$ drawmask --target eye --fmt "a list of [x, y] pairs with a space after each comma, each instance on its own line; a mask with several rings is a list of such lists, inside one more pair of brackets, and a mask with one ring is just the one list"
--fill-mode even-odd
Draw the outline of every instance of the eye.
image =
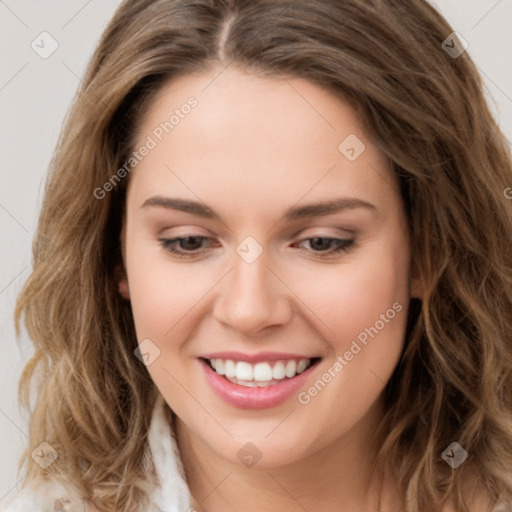
[[355, 240], [353, 239], [343, 239], [331, 237], [316, 236], [318, 237], [310, 237], [303, 240], [299, 245], [307, 241], [311, 249], [306, 252], [310, 252], [317, 253], [314, 255], [321, 257], [327, 257], [338, 254], [342, 252], [348, 252], [354, 244]]
[[[191, 235], [193, 236], [179, 237], [173, 238], [171, 239], [159, 238], [159, 242], [164, 249], [179, 258], [188, 258], [197, 257], [198, 253], [198, 249], [201, 249], [202, 243], [205, 241], [211, 240], [208, 237]], [[181, 245], [181, 249], [177, 248]]]
[[[197, 257], [202, 253], [209, 252], [211, 248], [204, 248], [203, 243], [210, 241], [209, 237], [192, 235], [191, 236], [171, 238], [172, 239], [159, 238], [160, 245], [167, 251], [177, 258], [192, 258]], [[354, 239], [343, 239], [332, 237], [326, 237], [319, 236], [303, 239], [298, 245], [308, 242], [312, 249], [302, 249], [321, 257], [325, 258], [344, 252], [348, 252], [355, 242]]]

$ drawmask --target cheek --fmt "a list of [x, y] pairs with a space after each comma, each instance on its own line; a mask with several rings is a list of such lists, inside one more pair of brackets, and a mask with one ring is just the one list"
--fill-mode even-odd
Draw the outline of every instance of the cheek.
[[145, 240], [127, 236], [127, 252], [126, 263], [130, 292], [130, 299], [138, 342], [149, 343], [150, 351], [156, 355], [147, 368], [152, 379], [167, 401], [175, 411], [185, 412], [191, 406], [188, 394], [183, 392], [183, 386], [190, 387], [190, 379], [196, 379], [201, 369], [193, 353], [193, 343], [189, 343], [199, 325], [198, 318], [207, 315], [208, 294], [219, 279], [219, 271], [206, 264], [187, 264], [170, 260], [158, 243], [149, 243]]
[[340, 264], [319, 270], [312, 267], [297, 279], [290, 275], [288, 279], [293, 280], [297, 296], [301, 297], [311, 313], [310, 319], [318, 328], [322, 335], [333, 347], [338, 352], [347, 350], [347, 345], [362, 332], [376, 324], [378, 328], [382, 328], [381, 314], [386, 316], [385, 320], [391, 318], [391, 322], [385, 322], [385, 333], [399, 342], [405, 326], [403, 320], [394, 321], [397, 309], [405, 310], [409, 301], [409, 257], [406, 244], [396, 243], [375, 243], [371, 250], [367, 248], [358, 254], [350, 255]]
[[400, 358], [403, 346], [409, 300], [409, 255], [406, 244], [388, 237], [389, 242], [382, 244], [376, 243], [372, 250], [367, 250], [364, 257], [355, 257], [329, 274], [315, 280], [311, 275], [308, 300], [319, 319], [315, 323], [329, 342], [332, 350], [316, 380], [297, 397], [304, 408], [304, 414], [324, 419], [326, 424], [331, 426], [334, 432], [350, 428], [375, 402], [389, 380]]
[[133, 244], [127, 236], [127, 254], [126, 263], [130, 292], [130, 299], [138, 342], [142, 342], [151, 356], [147, 369], [153, 381], [173, 410], [183, 412], [190, 407], [189, 397], [182, 389], [189, 375], [198, 373], [199, 369], [196, 359], [183, 357], [182, 350], [186, 349], [186, 341], [195, 327], [193, 309], [212, 286], [205, 271], [200, 273], [192, 266], [177, 264], [169, 261], [161, 248], [144, 240], [137, 241], [133, 237]]
[[154, 244], [145, 243], [135, 244], [131, 247], [127, 242], [127, 269], [130, 292], [130, 299], [138, 337], [154, 337], [159, 340], [168, 339], [175, 327], [207, 292], [211, 286], [206, 269], [199, 270], [196, 266], [171, 262], [166, 256], [163, 249]]

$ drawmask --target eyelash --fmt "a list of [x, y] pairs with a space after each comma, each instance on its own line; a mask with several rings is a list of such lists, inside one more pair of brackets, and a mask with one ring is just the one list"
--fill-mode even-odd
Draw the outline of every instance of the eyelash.
[[[354, 239], [342, 239], [331, 237], [315, 236], [317, 237], [309, 237], [302, 240], [301, 243], [305, 241], [318, 239], [336, 243], [337, 247], [333, 250], [325, 252], [312, 251], [314, 255], [324, 259], [328, 258], [332, 255], [349, 252], [353, 246], [355, 241]], [[196, 239], [208, 240], [208, 237], [191, 235], [186, 237], [178, 237], [170, 239], [163, 238], [159, 238], [160, 245], [167, 251], [177, 258], [191, 259], [199, 257], [198, 252], [183, 252], [176, 249], [174, 245], [181, 241], [186, 240], [191, 238]]]

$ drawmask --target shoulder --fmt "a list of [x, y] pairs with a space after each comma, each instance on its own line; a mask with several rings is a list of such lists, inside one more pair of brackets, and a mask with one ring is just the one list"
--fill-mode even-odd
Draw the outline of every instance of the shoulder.
[[75, 491], [70, 489], [61, 482], [53, 481], [47, 481], [39, 483], [30, 483], [17, 494], [5, 508], [0, 508], [0, 512], [98, 512], [92, 506]]

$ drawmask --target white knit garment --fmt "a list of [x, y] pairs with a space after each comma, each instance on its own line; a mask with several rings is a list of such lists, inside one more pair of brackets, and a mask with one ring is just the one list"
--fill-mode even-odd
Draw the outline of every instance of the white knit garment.
[[[153, 413], [148, 435], [148, 439], [159, 483], [151, 495], [151, 504], [150, 511], [167, 512], [192, 512], [195, 510], [189, 506], [190, 496], [177, 446], [169, 426], [165, 418], [165, 403], [160, 394]], [[85, 503], [73, 489], [66, 488], [58, 482], [44, 484], [39, 487], [31, 486], [24, 489], [7, 506], [0, 502], [0, 511], [7, 512], [86, 512]]]
[[160, 394], [152, 418], [148, 438], [160, 486], [156, 488], [151, 497], [154, 504], [161, 512], [193, 512], [194, 509], [190, 507], [190, 493], [185, 478], [182, 464], [177, 445], [165, 417], [165, 409], [166, 405], [163, 398]]

